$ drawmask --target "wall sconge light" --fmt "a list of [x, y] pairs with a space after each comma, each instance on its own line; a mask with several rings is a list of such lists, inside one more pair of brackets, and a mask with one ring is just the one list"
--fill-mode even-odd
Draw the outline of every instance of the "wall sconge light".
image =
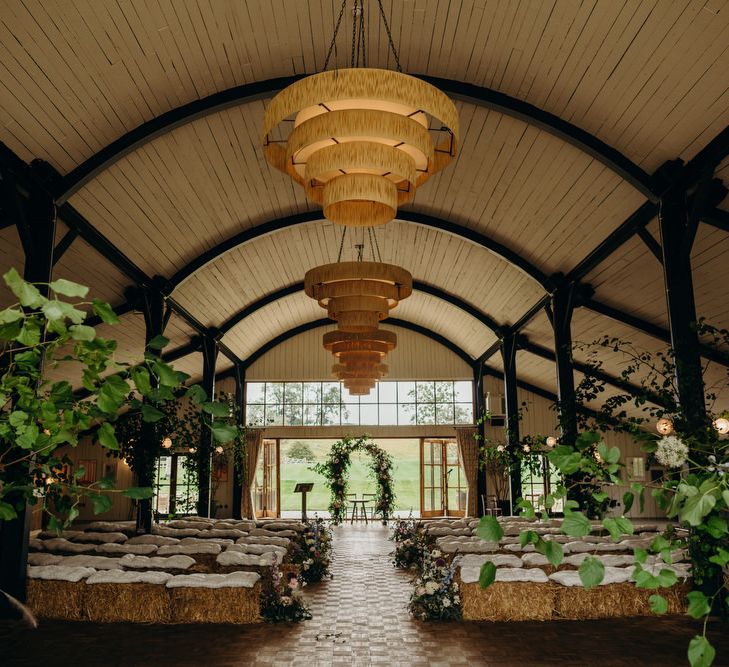
[[553, 436], [549, 436], [548, 438], [547, 436], [545, 443], [547, 447], [552, 448], [557, 445], [557, 439]]
[[168, 436], [162, 440], [162, 447], [166, 449], [170, 449], [171, 448], [173, 443], [172, 442], [171, 438]]
[[222, 454], [224, 450], [224, 448], [220, 445], [215, 448], [215, 452], [218, 454]]
[[673, 424], [671, 420], [667, 418], [662, 418], [657, 421], [656, 425], [656, 429], [659, 434], [664, 435], [670, 435], [674, 430]]
[[726, 435], [729, 431], [729, 419], [722, 417], [716, 419], [713, 423], [714, 427], [720, 435]]

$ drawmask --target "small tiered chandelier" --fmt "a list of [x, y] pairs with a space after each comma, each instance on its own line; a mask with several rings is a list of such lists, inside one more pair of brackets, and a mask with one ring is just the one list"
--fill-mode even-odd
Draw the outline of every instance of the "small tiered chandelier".
[[[364, 12], [363, 0], [354, 0], [354, 20], [352, 36], [351, 68], [326, 71], [333, 51], [347, 0], [343, 1], [322, 73], [301, 79], [276, 95], [266, 109], [264, 121], [264, 154], [271, 165], [287, 174], [304, 188], [309, 199], [322, 207], [325, 218], [335, 223], [348, 226], [379, 226], [395, 218], [398, 206], [413, 200], [418, 187], [452, 160], [457, 151], [459, 127], [457, 111], [452, 101], [438, 89], [422, 80], [402, 73], [398, 55], [393, 43], [388, 23], [380, 0], [379, 9], [398, 71], [366, 68]], [[277, 139], [275, 131], [281, 123], [293, 117], [293, 128], [287, 138]]]

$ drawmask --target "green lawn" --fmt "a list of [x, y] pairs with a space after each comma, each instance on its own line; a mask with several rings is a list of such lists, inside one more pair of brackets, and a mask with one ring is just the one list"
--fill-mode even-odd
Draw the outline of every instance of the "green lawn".
[[[377, 441], [378, 445], [390, 453], [394, 459], [393, 478], [396, 497], [396, 510], [405, 511], [419, 511], [420, 501], [420, 484], [419, 441], [415, 439], [385, 439]], [[310, 510], [326, 510], [329, 502], [329, 494], [322, 477], [308, 468], [308, 464], [286, 463], [287, 450], [293, 441], [281, 440], [281, 510], [299, 510], [301, 503], [300, 494], [292, 493], [296, 482], [314, 482], [313, 491], [307, 495], [307, 505]], [[363, 493], [375, 493], [376, 485], [369, 475], [369, 464], [371, 459], [366, 455], [354, 454], [349, 476], [349, 493], [357, 493], [358, 497]], [[330, 440], [306, 440], [312, 451], [317, 462], [325, 460], [334, 441]]]

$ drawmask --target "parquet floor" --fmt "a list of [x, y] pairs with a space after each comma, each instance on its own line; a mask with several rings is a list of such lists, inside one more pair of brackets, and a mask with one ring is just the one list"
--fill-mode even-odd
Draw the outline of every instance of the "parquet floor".
[[[424, 624], [413, 621], [405, 610], [410, 591], [407, 574], [393, 570], [388, 557], [392, 544], [386, 540], [388, 530], [379, 525], [343, 526], [336, 530], [333, 579], [306, 590], [315, 618], [295, 626], [144, 626], [46, 622], [35, 632], [0, 624], [0, 664], [4, 667], [52, 665], [59, 667], [143, 667], [190, 666], [223, 667], [243, 665], [295, 666], [424, 665], [436, 666], [479, 665], [511, 667], [568, 665], [572, 666], [633, 667], [647, 665], [686, 665], [685, 651], [689, 638], [697, 631], [690, 619], [628, 619], [617, 621], [491, 624], [479, 623]], [[716, 665], [729, 665], [729, 634], [726, 626], [718, 627], [713, 640], [719, 650]]]

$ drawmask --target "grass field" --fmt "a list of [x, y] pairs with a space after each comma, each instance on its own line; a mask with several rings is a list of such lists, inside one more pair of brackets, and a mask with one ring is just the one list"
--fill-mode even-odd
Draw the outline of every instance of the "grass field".
[[[390, 453], [394, 459], [393, 478], [396, 497], [395, 509], [403, 511], [419, 511], [420, 501], [420, 480], [419, 441], [415, 439], [383, 439], [376, 441], [378, 445]], [[287, 452], [293, 441], [281, 439], [281, 510], [300, 510], [301, 502], [300, 494], [292, 493], [296, 482], [314, 482], [313, 491], [307, 495], [307, 505], [310, 510], [325, 510], [329, 503], [329, 493], [321, 476], [309, 469], [309, 464], [298, 464], [286, 463]], [[355, 453], [352, 457], [349, 478], [349, 493], [356, 493], [360, 498], [362, 493], [374, 493], [377, 485], [369, 475], [370, 456]], [[316, 462], [324, 462], [335, 440], [303, 440], [310, 446]]]

